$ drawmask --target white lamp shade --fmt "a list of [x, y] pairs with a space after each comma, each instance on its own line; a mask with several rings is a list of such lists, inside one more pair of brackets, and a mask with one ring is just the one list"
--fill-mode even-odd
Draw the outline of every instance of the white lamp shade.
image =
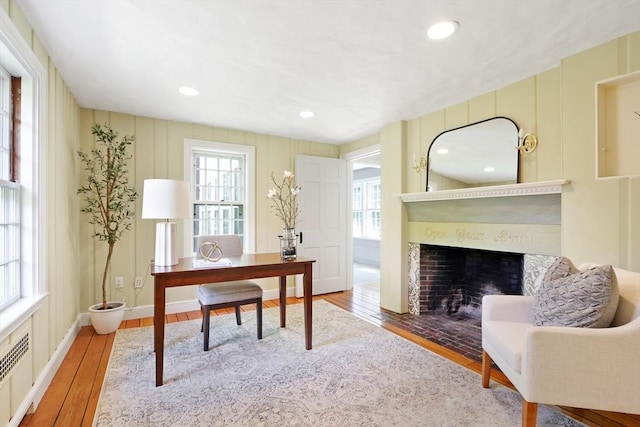
[[183, 181], [164, 179], [149, 179], [144, 181], [142, 213], [142, 218], [166, 220], [156, 225], [156, 242], [154, 262], [156, 266], [170, 266], [178, 263], [176, 244], [176, 224], [168, 220], [188, 218], [190, 213], [189, 186], [187, 182]]
[[184, 181], [164, 179], [148, 179], [144, 181], [142, 212], [142, 218], [149, 219], [184, 219], [189, 218], [190, 211], [189, 188], [188, 183]]

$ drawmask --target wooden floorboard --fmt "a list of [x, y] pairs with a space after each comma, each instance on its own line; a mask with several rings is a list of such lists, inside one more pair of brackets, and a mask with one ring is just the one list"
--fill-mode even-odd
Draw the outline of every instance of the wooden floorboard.
[[[90, 426], [93, 420], [116, 333], [97, 336], [90, 325], [81, 329], [38, 407], [34, 413], [26, 415], [20, 423], [20, 427], [61, 426]], [[400, 315], [380, 308], [379, 294], [374, 287], [362, 286], [350, 291], [314, 297], [314, 299], [323, 299], [372, 323], [415, 343], [479, 374], [481, 370], [481, 364], [476, 360], [470, 359], [425, 338], [415, 317]], [[602, 411], [598, 411], [570, 408], [555, 408], [568, 415], [592, 427], [623, 427], [640, 426], [640, 416]], [[183, 313], [170, 314], [165, 317], [167, 323], [180, 321], [200, 319], [202, 314], [197, 310]], [[153, 317], [123, 321], [120, 328], [153, 326]], [[512, 388], [508, 379], [495, 369], [492, 373], [492, 380]], [[263, 308], [271, 308], [280, 306], [278, 300], [263, 301]], [[212, 311], [211, 315], [233, 314], [233, 308]], [[285, 301], [289, 304], [302, 303], [302, 298], [290, 297]], [[243, 307], [243, 310], [255, 310], [255, 305]]]

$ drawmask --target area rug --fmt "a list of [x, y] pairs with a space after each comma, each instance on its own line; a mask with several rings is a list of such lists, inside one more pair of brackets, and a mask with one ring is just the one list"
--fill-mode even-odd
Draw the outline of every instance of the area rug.
[[[257, 341], [255, 312], [243, 312], [243, 326], [237, 326], [233, 315], [212, 317], [210, 351], [204, 353], [199, 321], [171, 323], [166, 326], [164, 385], [155, 388], [155, 365], [152, 327], [118, 330], [94, 421], [97, 426], [473, 426], [519, 426], [521, 419], [521, 401], [518, 394], [493, 382], [491, 389], [483, 389], [479, 375], [330, 304], [321, 300], [313, 302], [313, 350], [304, 350], [304, 330], [302, 304], [287, 306], [287, 328], [279, 328], [279, 308], [264, 310], [264, 338]], [[583, 425], [546, 406], [540, 405], [537, 426], [574, 426]]]

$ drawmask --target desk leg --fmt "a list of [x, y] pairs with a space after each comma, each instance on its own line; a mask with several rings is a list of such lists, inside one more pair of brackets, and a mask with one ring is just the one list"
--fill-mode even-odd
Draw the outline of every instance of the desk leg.
[[279, 278], [280, 292], [279, 290], [280, 300], [280, 325], [283, 329], [286, 325], [286, 278], [287, 276], [280, 276]]
[[313, 298], [312, 285], [312, 263], [307, 263], [305, 267], [305, 272], [303, 277], [304, 307], [305, 340], [305, 346], [307, 350], [312, 349], [312, 302]]
[[165, 323], [164, 319], [165, 315], [165, 287], [158, 278], [154, 278], [154, 348], [156, 360], [156, 386], [161, 386], [163, 383], [163, 359], [164, 341]]

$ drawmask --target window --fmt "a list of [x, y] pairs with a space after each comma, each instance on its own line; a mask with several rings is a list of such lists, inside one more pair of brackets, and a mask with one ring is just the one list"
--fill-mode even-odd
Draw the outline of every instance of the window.
[[193, 202], [193, 230], [194, 238], [201, 235], [220, 234], [233, 234], [244, 235], [244, 190], [245, 186], [244, 171], [244, 156], [232, 155], [210, 152], [194, 151], [193, 156], [194, 197]]
[[[21, 295], [20, 275], [20, 185], [15, 182], [17, 177], [17, 157], [12, 135], [13, 124], [12, 89], [12, 78], [6, 70], [0, 67], [0, 311], [19, 299]], [[13, 88], [18, 92], [18, 88], [14, 83]]]
[[47, 112], [47, 91], [48, 79], [46, 70], [25, 42], [21, 35], [4, 12], [0, 10], [0, 237], [0, 334], [11, 333], [25, 317], [35, 312], [42, 302], [46, 292], [47, 262], [44, 243], [47, 235], [46, 206], [46, 192], [40, 190], [46, 187], [46, 160], [46, 145], [45, 135]]
[[235, 234], [242, 236], [244, 251], [253, 251], [253, 210], [251, 206], [253, 199], [253, 147], [192, 140], [186, 140], [185, 158], [190, 159], [189, 165], [184, 168], [190, 172], [188, 179], [191, 184], [192, 192], [193, 216], [188, 234], [189, 246], [194, 253], [197, 249], [194, 245], [197, 236], [220, 234], [224, 235]]
[[373, 239], [380, 239], [381, 227], [380, 205], [381, 199], [381, 194], [380, 177], [375, 177], [364, 180], [354, 181], [353, 188], [352, 217], [352, 223], [353, 237]]
[[363, 237], [362, 230], [362, 225], [362, 183], [357, 183], [353, 185], [352, 210], [352, 229], [353, 237]]

